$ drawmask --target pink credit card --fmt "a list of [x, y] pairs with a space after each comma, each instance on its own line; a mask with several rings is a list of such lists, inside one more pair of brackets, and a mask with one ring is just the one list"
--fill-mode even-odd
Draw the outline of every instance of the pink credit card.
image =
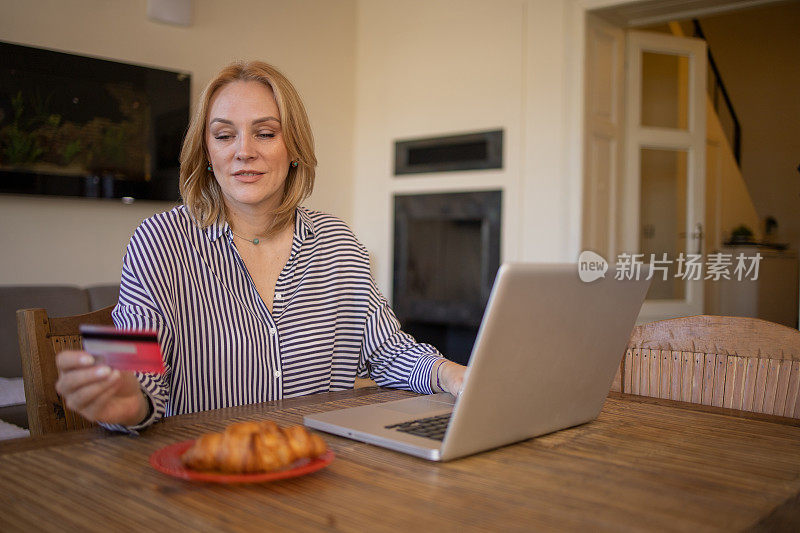
[[135, 371], [160, 374], [165, 372], [165, 369], [156, 330], [141, 330], [119, 329], [112, 326], [85, 325], [79, 327], [83, 338], [84, 350], [94, 356], [97, 364], [103, 364], [122, 371]]

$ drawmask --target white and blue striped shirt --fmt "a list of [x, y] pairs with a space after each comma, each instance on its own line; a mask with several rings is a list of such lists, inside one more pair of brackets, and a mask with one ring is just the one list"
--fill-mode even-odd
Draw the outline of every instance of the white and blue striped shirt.
[[353, 388], [355, 376], [373, 378], [379, 385], [431, 393], [430, 376], [432, 366], [441, 355], [431, 345], [419, 344], [401, 330], [397, 319], [370, 276], [368, 253], [342, 221], [329, 215], [297, 208], [291, 254], [276, 283], [272, 313], [262, 301], [236, 248], [228, 223], [222, 222], [200, 230], [183, 205], [145, 220], [133, 235], [124, 258], [119, 302], [112, 315], [117, 327], [157, 329], [167, 371], [164, 375], [136, 374], [153, 405], [152, 417], [129, 430], [144, 428], [164, 416], [274, 400], [301, 395]]

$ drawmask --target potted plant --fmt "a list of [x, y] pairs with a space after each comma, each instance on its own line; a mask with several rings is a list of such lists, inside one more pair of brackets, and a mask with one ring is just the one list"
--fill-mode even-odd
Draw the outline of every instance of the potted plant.
[[744, 225], [739, 225], [732, 230], [731, 235], [731, 244], [754, 244], [754, 235], [752, 231], [748, 226]]

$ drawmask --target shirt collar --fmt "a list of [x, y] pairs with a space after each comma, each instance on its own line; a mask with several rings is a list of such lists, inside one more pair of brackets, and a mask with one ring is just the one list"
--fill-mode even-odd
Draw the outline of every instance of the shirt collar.
[[[314, 233], [314, 228], [313, 221], [307, 209], [303, 207], [297, 207], [296, 212], [294, 234], [302, 238], [307, 237], [313, 237]], [[212, 242], [222, 236], [230, 234], [230, 226], [224, 219], [220, 218], [205, 229], [206, 235]]]
[[229, 226], [227, 222], [220, 217], [217, 221], [213, 223], [205, 229], [206, 234], [212, 242], [229, 231]]
[[295, 230], [295, 235], [298, 235], [302, 237], [313, 237], [315, 233], [313, 221], [308, 210], [304, 207], [298, 207], [296, 211]]

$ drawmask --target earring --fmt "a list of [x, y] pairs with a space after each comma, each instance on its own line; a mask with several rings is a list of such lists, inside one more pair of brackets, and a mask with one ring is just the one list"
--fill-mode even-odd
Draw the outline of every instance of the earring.
[[299, 163], [296, 161], [292, 161], [291, 164], [291, 166], [295, 168], [297, 167]]
[[208, 162], [207, 170], [210, 171], [212, 171], [212, 167], [210, 162]]

